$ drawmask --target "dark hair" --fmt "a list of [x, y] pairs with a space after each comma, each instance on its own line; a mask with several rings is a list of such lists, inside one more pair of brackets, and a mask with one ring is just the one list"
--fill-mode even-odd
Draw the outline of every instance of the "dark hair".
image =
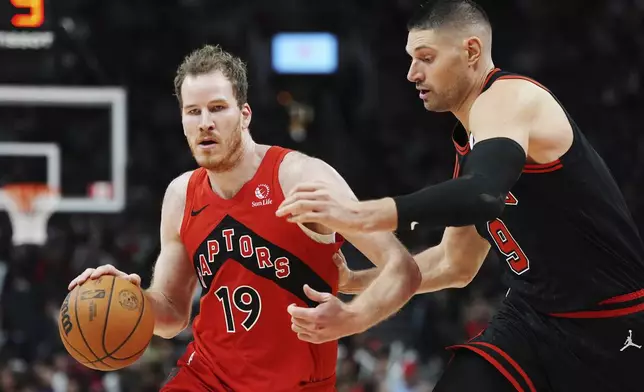
[[423, 3], [418, 10], [409, 21], [407, 27], [409, 31], [416, 30], [434, 29], [444, 27], [456, 27], [480, 24], [491, 26], [488, 16], [481, 6], [470, 0], [428, 0]]
[[221, 71], [226, 78], [228, 78], [232, 85], [234, 95], [240, 108], [247, 100], [248, 83], [247, 78], [247, 71], [245, 63], [239, 58], [225, 51], [218, 46], [207, 45], [187, 55], [177, 70], [174, 82], [175, 95], [177, 96], [180, 105], [182, 106], [181, 87], [187, 75], [195, 76], [209, 73], [215, 71]]

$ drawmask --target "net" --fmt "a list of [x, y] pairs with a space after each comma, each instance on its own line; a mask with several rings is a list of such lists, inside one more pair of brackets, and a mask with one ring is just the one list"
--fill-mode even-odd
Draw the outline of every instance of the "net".
[[50, 217], [56, 209], [60, 199], [59, 193], [55, 190], [50, 188], [45, 184], [39, 183], [21, 183], [6, 185], [0, 189], [0, 204], [7, 210], [12, 226], [13, 233], [12, 241], [15, 246], [27, 244], [44, 245], [47, 239], [47, 223]]

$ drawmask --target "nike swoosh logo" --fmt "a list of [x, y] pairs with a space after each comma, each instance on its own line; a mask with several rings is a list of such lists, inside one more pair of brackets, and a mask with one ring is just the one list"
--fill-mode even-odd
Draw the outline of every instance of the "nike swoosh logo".
[[196, 216], [202, 212], [205, 208], [209, 206], [209, 204], [208, 204], [197, 210], [192, 210], [191, 212], [191, 216]]
[[412, 222], [411, 223], [411, 229], [412, 231], [416, 228], [414, 227], [419, 224], [418, 222], [414, 221]]

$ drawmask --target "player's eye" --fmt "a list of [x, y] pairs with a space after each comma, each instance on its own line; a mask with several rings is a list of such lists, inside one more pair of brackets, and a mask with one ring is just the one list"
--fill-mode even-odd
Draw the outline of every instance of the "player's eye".
[[210, 108], [210, 110], [214, 112], [220, 111], [226, 108], [225, 106], [221, 105], [216, 105]]
[[187, 114], [192, 115], [199, 115], [200, 113], [201, 112], [197, 109], [192, 109], [188, 111]]

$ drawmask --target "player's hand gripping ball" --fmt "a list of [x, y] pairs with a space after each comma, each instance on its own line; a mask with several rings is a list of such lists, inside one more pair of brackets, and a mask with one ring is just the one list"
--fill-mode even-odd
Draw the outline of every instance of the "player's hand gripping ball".
[[113, 371], [129, 366], [140, 358], [150, 343], [154, 328], [154, 314], [151, 306], [138, 286], [123, 278], [109, 275], [105, 275], [95, 279], [90, 279], [79, 285], [69, 292], [61, 307], [58, 322], [60, 337], [69, 354], [80, 363], [90, 368], [103, 371]]

